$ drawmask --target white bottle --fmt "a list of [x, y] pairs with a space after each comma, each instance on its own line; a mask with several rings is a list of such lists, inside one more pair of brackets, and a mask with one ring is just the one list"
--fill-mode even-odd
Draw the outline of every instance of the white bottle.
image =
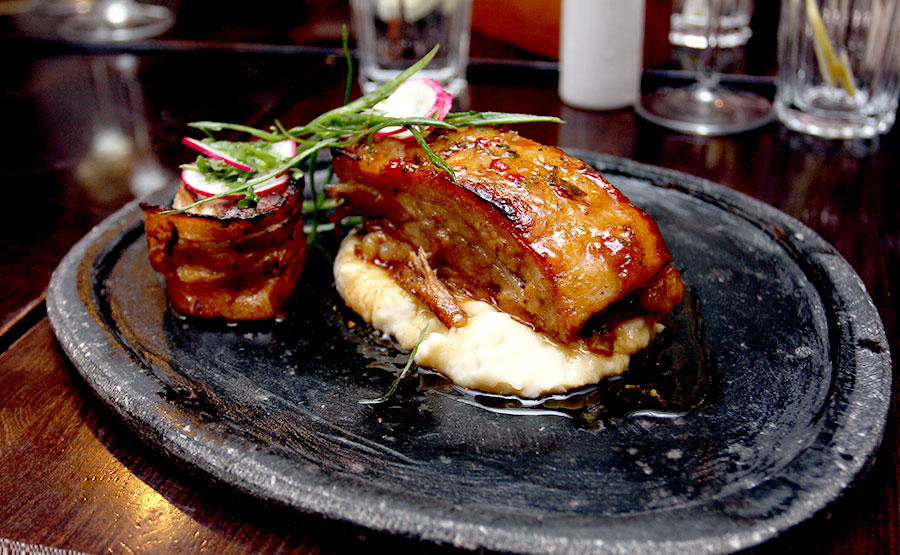
[[575, 107], [596, 110], [608, 110], [622, 108], [635, 104], [639, 98], [642, 63], [645, 0], [563, 0], [562, 5], [560, 36], [559, 93], [564, 103]]

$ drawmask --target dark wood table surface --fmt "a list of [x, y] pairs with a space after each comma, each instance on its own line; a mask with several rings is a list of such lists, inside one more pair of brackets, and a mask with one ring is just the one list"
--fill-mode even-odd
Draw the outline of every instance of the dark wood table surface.
[[[450, 551], [448, 547], [383, 534], [262, 503], [189, 473], [145, 444], [96, 399], [64, 354], [49, 325], [43, 302], [49, 276], [71, 245], [134, 195], [122, 181], [90, 173], [90, 142], [107, 107], [96, 107], [91, 68], [110, 64], [120, 54], [100, 48], [73, 48], [48, 41], [11, 37], [2, 43], [7, 54], [0, 110], [7, 137], [0, 174], [6, 210], [0, 220], [0, 457], [0, 539], [95, 553], [164, 552], [341, 552], [379, 547], [426, 553]], [[775, 122], [759, 130], [727, 137], [705, 138], [670, 132], [640, 120], [631, 109], [606, 112], [581, 111], [560, 104], [553, 64], [478, 60], [470, 69], [470, 89], [460, 100], [463, 108], [548, 114], [563, 117], [565, 125], [528, 124], [517, 129], [535, 140], [615, 155], [704, 177], [764, 201], [805, 223], [837, 248], [859, 274], [882, 316], [893, 352], [898, 352], [896, 327], [900, 196], [900, 128], [874, 141], [826, 141], [791, 133]], [[291, 126], [341, 103], [345, 72], [341, 59], [327, 49], [235, 49], [154, 44], [130, 50], [136, 63], [153, 155], [164, 168], [174, 168], [191, 156], [180, 144], [187, 122], [208, 119], [260, 125], [277, 118]], [[883, 442], [868, 473], [819, 515], [750, 552], [771, 553], [802, 549], [814, 553], [897, 553], [900, 549], [900, 450], [895, 362], [892, 408]], [[771, 79], [755, 78], [748, 85], [772, 95]], [[653, 72], [647, 82], [668, 78]]]

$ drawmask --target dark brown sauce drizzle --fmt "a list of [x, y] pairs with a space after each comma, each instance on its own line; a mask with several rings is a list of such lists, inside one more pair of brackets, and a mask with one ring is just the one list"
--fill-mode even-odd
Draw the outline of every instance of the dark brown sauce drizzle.
[[[444, 395], [463, 403], [496, 413], [527, 416], [554, 415], [571, 419], [575, 427], [585, 429], [602, 429], [618, 419], [639, 416], [671, 418], [685, 415], [709, 405], [718, 393], [718, 378], [711, 350], [703, 339], [702, 320], [698, 298], [687, 288], [683, 303], [663, 321], [666, 329], [656, 337], [648, 348], [632, 357], [627, 371], [621, 375], [605, 379], [598, 384], [563, 394], [549, 395], [535, 400], [509, 395], [490, 394], [458, 387], [440, 373], [422, 368], [416, 370], [418, 381], [414, 389], [410, 379], [398, 390], [397, 397], [386, 402], [377, 412], [380, 419], [407, 413], [401, 408], [410, 404], [409, 396], [423, 393]], [[370, 328], [356, 325], [355, 333], [368, 347], [384, 354], [386, 350], [396, 351], [385, 337]], [[391, 372], [404, 355], [398, 355], [393, 364], [375, 366]]]

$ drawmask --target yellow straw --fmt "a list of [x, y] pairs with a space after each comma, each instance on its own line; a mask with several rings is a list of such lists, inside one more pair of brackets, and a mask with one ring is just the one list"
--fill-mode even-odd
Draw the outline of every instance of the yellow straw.
[[856, 85], [846, 50], [842, 50], [838, 59], [828, 36], [822, 17], [815, 0], [806, 0], [807, 17], [813, 30], [814, 49], [817, 59], [820, 71], [826, 83], [830, 86], [834, 86], [838, 82], [850, 96], [854, 97], [856, 93]]

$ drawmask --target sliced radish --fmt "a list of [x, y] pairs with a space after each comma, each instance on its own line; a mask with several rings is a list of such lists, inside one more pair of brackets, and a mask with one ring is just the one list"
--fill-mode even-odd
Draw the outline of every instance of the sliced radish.
[[[227, 183], [216, 180], [207, 180], [203, 173], [193, 167], [185, 167], [182, 172], [182, 180], [187, 188], [197, 194], [208, 197], [217, 195], [228, 190]], [[289, 180], [287, 173], [283, 173], [253, 187], [256, 194], [260, 195], [284, 191]], [[230, 200], [238, 200], [244, 198], [243, 194], [238, 193], [221, 197]]]
[[207, 157], [220, 160], [238, 169], [245, 171], [252, 171], [252, 167], [233, 158], [227, 154], [215, 148], [208, 144], [189, 137], [184, 137], [182, 143], [196, 150]]
[[271, 144], [271, 151], [285, 158], [292, 158], [296, 155], [297, 145], [295, 141], [288, 139], [280, 141]]
[[448, 92], [442, 90], [442, 97], [439, 101], [439, 108], [430, 116], [434, 119], [440, 120], [442, 121], [449, 112], [452, 106], [453, 99], [453, 95]]
[[[210, 144], [188, 137], [184, 137], [183, 143], [210, 158], [221, 160], [230, 165], [238, 169], [245, 171], [253, 171], [253, 167], [237, 160], [222, 151], [215, 148]], [[292, 140], [288, 139], [274, 143], [271, 143], [270, 148], [272, 152], [286, 158], [291, 158], [296, 155], [296, 143]]]
[[[399, 85], [389, 97], [373, 106], [374, 110], [380, 111], [391, 117], [430, 117], [434, 119], [442, 120], [448, 113], [452, 104], [453, 96], [445, 91], [439, 83], [432, 79], [415, 79], [406, 81]], [[413, 136], [404, 126], [391, 126], [376, 132], [376, 136], [392, 136], [399, 139], [407, 139]]]

